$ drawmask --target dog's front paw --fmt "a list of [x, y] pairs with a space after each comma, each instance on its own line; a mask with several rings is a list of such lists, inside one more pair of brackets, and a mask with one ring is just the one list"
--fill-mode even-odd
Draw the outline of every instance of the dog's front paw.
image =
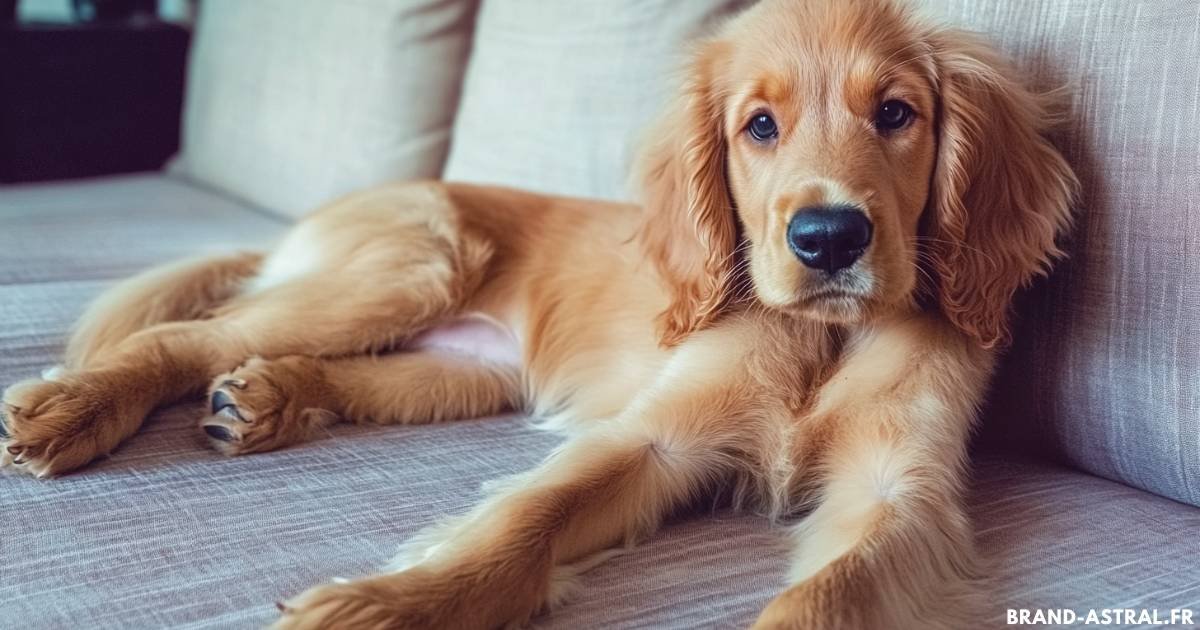
[[400, 575], [385, 575], [355, 581], [316, 586], [285, 602], [277, 605], [282, 613], [280, 618], [270, 627], [274, 630], [360, 629], [373, 630], [443, 627], [435, 616], [419, 608], [403, 607], [404, 597], [399, 595], [398, 590], [403, 589], [406, 578]]
[[337, 420], [336, 414], [329, 410], [331, 395], [326, 385], [319, 361], [308, 357], [293, 356], [274, 360], [252, 359], [232, 372], [217, 377], [210, 386], [209, 401], [211, 415], [202, 421], [201, 426], [214, 448], [227, 455], [235, 455], [272, 450], [307, 440], [319, 428]]
[[442, 566], [438, 568], [416, 567], [405, 571], [315, 587], [280, 605], [282, 616], [273, 627], [286, 630], [327, 628], [368, 629], [451, 628], [458, 630], [488, 630], [501, 627], [519, 627], [527, 624], [533, 615], [542, 608], [539, 604], [545, 593], [544, 584], [487, 570], [481, 566]]
[[760, 614], [750, 630], [805, 630], [814, 629], [847, 630], [868, 630], [885, 627], [894, 628], [907, 628], [912, 626], [896, 620], [883, 621], [888, 616], [879, 617], [878, 598], [860, 595], [852, 588], [833, 588], [830, 580], [811, 580], [793, 586], [776, 596]]
[[4, 391], [0, 435], [0, 466], [8, 467], [43, 478], [74, 470], [111, 451], [130, 433], [131, 413], [99, 383], [79, 376], [50, 381], [33, 379], [15, 384]]

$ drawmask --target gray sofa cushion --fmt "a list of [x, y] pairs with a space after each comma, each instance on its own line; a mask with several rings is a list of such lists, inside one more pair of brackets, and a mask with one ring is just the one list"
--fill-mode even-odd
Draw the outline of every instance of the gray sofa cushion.
[[[517, 418], [467, 421], [430, 427], [335, 428], [328, 439], [274, 453], [229, 460], [206, 448], [195, 427], [199, 406], [184, 406], [160, 415], [110, 459], [80, 473], [51, 482], [0, 475], [0, 508], [10, 515], [0, 545], [7, 562], [0, 592], [10, 619], [38, 620], [28, 627], [74, 629], [82, 618], [99, 628], [217, 628], [261, 626], [276, 615], [272, 602], [335, 576], [356, 576], [371, 572], [393, 553], [397, 544], [438, 517], [463, 511], [476, 499], [480, 482], [530, 467], [554, 445], [554, 437], [529, 429]], [[1002, 626], [1005, 608], [1199, 607], [1200, 571], [1194, 564], [1200, 510], [1104, 480], [1059, 469], [987, 459], [978, 463], [978, 480], [971, 507], [985, 556], [994, 564], [993, 610], [981, 611], [982, 627]], [[538, 621], [542, 628], [676, 628], [745, 627], [780, 587], [786, 567], [785, 531], [758, 517], [721, 512], [696, 514], [671, 524], [640, 547], [586, 574], [582, 593], [566, 607]]]
[[923, 0], [919, 3], [954, 22], [985, 32], [1033, 72], [1042, 88], [1068, 84], [1076, 96], [1061, 141], [1084, 183], [1070, 260], [1024, 304], [1013, 350], [995, 395], [997, 410], [987, 428], [997, 437], [1025, 449], [1046, 449], [1077, 467], [1193, 504], [1200, 504], [1200, 62], [1200, 3], [1169, 0], [1011, 0], [999, 3], [970, 0]]
[[243, 248], [265, 248], [286, 224], [263, 211], [168, 176], [156, 174], [141, 174], [86, 180], [0, 187], [0, 286], [66, 281], [75, 282], [121, 278], [151, 266], [187, 255]]
[[[197, 402], [160, 413], [112, 457], [76, 474], [49, 482], [0, 473], [0, 601], [5, 602], [0, 624], [16, 619], [25, 628], [219, 628], [260, 626], [275, 617], [272, 602], [330, 577], [363, 575], [379, 566], [403, 539], [443, 515], [461, 512], [476, 500], [480, 482], [533, 466], [558, 440], [527, 428], [520, 418], [473, 420], [426, 427], [332, 428], [330, 438], [278, 452], [228, 460], [207, 448], [195, 425], [203, 410]], [[970, 507], [984, 553], [994, 565], [993, 610], [981, 611], [981, 627], [1002, 625], [1004, 607], [1199, 606], [1200, 572], [1195, 563], [1200, 510], [1083, 474], [993, 458], [980, 459]], [[245, 247], [268, 241], [283, 226], [211, 194], [158, 177], [128, 177], [58, 186], [29, 186], [0, 190], [0, 256], [0, 384], [35, 374], [59, 353], [65, 332], [83, 305], [115, 275], [204, 249]], [[785, 532], [754, 516], [706, 511], [670, 524], [647, 543], [585, 575], [581, 597], [537, 623], [545, 628], [684, 628], [745, 626], [779, 588], [786, 566]]]
[[1200, 568], [1194, 560], [1200, 549], [1195, 532], [1200, 530], [1200, 509], [1092, 476], [1045, 464], [1037, 464], [1003, 455], [989, 454], [976, 457], [974, 489], [968, 506], [986, 562], [991, 564], [993, 610], [985, 611], [983, 627], [1002, 627], [1007, 609], [1071, 608], [1083, 617], [1089, 609], [1117, 608], [1159, 610], [1161, 618], [1167, 618], [1171, 608], [1194, 610], [1200, 623]]

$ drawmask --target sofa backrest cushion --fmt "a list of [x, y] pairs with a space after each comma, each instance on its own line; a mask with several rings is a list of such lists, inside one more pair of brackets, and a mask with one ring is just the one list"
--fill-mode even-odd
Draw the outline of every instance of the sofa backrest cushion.
[[396, 178], [438, 177], [443, 165], [469, 45], [476, 0], [356, 0], [352, 2], [321, 0], [205, 0], [201, 5], [190, 61], [181, 153], [172, 171], [272, 210], [295, 216], [346, 192]]
[[473, 48], [445, 175], [446, 179], [509, 185], [546, 192], [614, 199], [629, 199], [628, 175], [635, 145], [674, 87], [675, 70], [684, 63], [686, 43], [747, 2], [735, 0], [608, 0], [601, 2], [520, 2], [484, 0], [478, 15]]
[[1075, 96], [1059, 140], [1084, 184], [1067, 261], [1021, 301], [1014, 345], [1003, 365], [984, 427], [985, 438], [1026, 450], [1042, 450], [1087, 471], [1200, 506], [1200, 3], [1169, 0], [921, 0], [920, 4], [951, 22], [984, 32], [1029, 71], [1042, 89], [1067, 84]]

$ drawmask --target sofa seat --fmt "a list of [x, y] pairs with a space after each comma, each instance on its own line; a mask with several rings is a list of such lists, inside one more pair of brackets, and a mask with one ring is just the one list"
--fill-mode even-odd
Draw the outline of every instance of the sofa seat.
[[[332, 577], [365, 575], [386, 560], [401, 541], [441, 516], [459, 513], [476, 501], [483, 481], [531, 467], [559, 442], [557, 436], [532, 430], [519, 416], [414, 427], [332, 427], [329, 438], [273, 453], [230, 459], [209, 450], [196, 427], [203, 406], [197, 401], [163, 411], [110, 457], [78, 473], [45, 482], [6, 472], [0, 475], [0, 602], [0, 627], [17, 620], [25, 628], [218, 628], [262, 626], [277, 614], [272, 603]], [[138, 175], [64, 184], [17, 186], [0, 190], [0, 384], [28, 377], [56, 361], [69, 326], [84, 304], [114, 280], [159, 262], [199, 253], [262, 246], [285, 229], [283, 220], [164, 175]], [[977, 456], [970, 505], [982, 549], [992, 568], [994, 610], [982, 611], [981, 628], [1004, 625], [1004, 604], [1026, 608], [1200, 607], [1199, 510], [1085, 474], [996, 454]], [[684, 628], [745, 626], [779, 588], [786, 568], [785, 530], [753, 515], [713, 509], [676, 520], [642, 546], [585, 574], [583, 591], [570, 605], [536, 622], [545, 628]]]

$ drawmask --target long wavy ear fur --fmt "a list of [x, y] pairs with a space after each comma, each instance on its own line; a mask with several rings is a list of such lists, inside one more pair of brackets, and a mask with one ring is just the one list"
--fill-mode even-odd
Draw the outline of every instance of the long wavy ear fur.
[[716, 66], [724, 50], [721, 42], [710, 42], [698, 51], [691, 64], [682, 90], [653, 132], [638, 161], [637, 174], [642, 189], [645, 216], [639, 233], [640, 243], [671, 292], [671, 303], [658, 319], [661, 344], [667, 346], [677, 344], [692, 332], [705, 328], [718, 317], [727, 299], [737, 231], [726, 175], [726, 149], [722, 126], [723, 108], [714, 85]]
[[938, 156], [931, 200], [932, 214], [927, 220], [932, 266], [939, 280], [938, 299], [941, 309], [954, 325], [986, 347], [1002, 346], [1009, 341], [1008, 310], [1014, 293], [1038, 274], [1044, 274], [1052, 260], [1062, 255], [1055, 238], [1070, 224], [1070, 207], [1079, 184], [1069, 166], [1043, 134], [1051, 119], [1044, 98], [1029, 91], [1014, 78], [1014, 72], [987, 46], [972, 35], [952, 30], [938, 30], [929, 35], [940, 98]]

